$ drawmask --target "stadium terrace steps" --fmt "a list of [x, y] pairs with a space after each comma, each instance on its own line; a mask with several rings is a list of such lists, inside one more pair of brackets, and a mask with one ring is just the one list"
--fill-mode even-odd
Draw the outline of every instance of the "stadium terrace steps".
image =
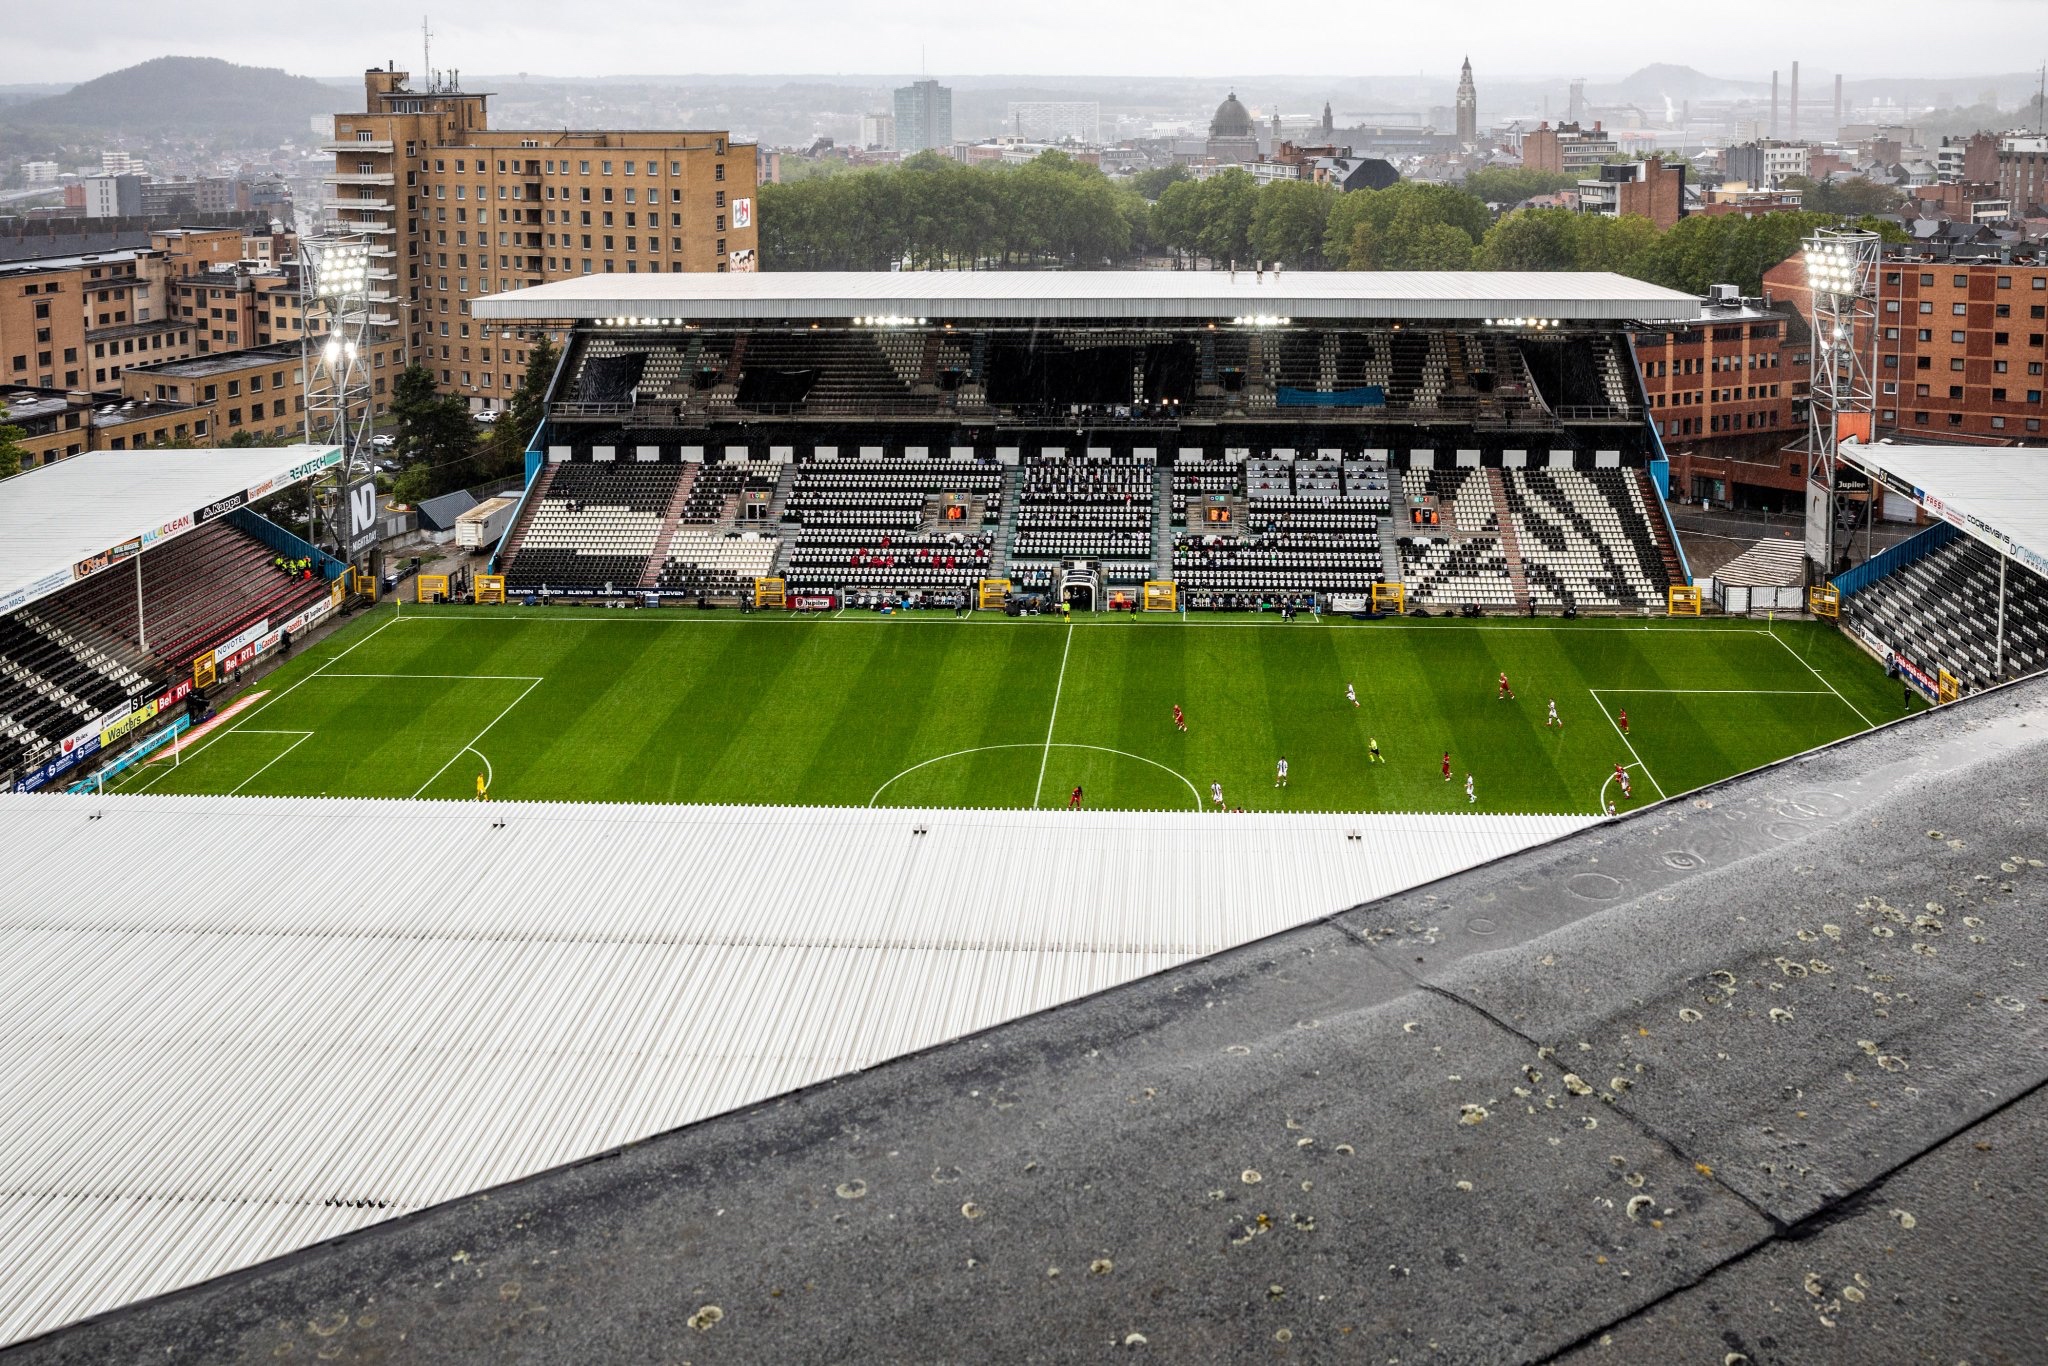
[[[685, 464], [656, 537], [656, 546], [671, 547], [676, 537], [676, 533], [699, 467], [693, 464]], [[653, 589], [664, 573], [668, 562], [674, 556], [671, 549], [666, 556], [651, 556], [643, 572], [639, 586], [643, 589]]]
[[1642, 509], [1647, 524], [1656, 543], [1664, 568], [1667, 585], [1683, 585], [1686, 576], [1664, 514], [1662, 497], [1652, 483], [1648, 471], [1635, 471], [1635, 491], [1637, 506]]
[[1486, 471], [1487, 481], [1496, 509], [1495, 520], [1500, 529], [1500, 542], [1506, 561], [1515, 607], [1526, 610], [1530, 602], [1527, 576], [1514, 526], [1514, 520], [1509, 510], [1501, 472], [1490, 466]]
[[523, 546], [525, 535], [552, 482], [558, 464], [545, 462], [529, 492], [516, 522], [506, 534], [500, 549], [498, 562], [501, 568], [508, 567]]

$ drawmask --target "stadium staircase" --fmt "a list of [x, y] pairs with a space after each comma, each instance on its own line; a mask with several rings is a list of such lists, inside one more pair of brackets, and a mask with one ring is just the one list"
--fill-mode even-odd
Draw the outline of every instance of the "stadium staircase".
[[1023, 466], [1006, 466], [1003, 472], [1002, 515], [998, 533], [991, 554], [988, 578], [1012, 579], [1011, 550], [1015, 539], [1020, 502], [1024, 479]]
[[495, 563], [501, 567], [508, 565], [515, 559], [528, 531], [537, 510], [546, 496], [558, 466], [553, 463], [545, 463], [542, 467], [523, 504], [518, 520], [505, 535], [495, 558]]
[[1515, 528], [1515, 520], [1510, 510], [1501, 473], [1498, 468], [1488, 467], [1485, 472], [1496, 511], [1501, 547], [1506, 558], [1509, 576], [1513, 590], [1515, 608], [1525, 611], [1530, 601], [1526, 573]]
[[1647, 471], [1637, 471], [1635, 479], [1635, 492], [1662, 559], [1668, 585], [1684, 585], [1687, 577], [1670, 534], [1661, 504], [1662, 500]]
[[1154, 555], [1151, 576], [1155, 580], [1170, 580], [1174, 578], [1174, 551], [1175, 535], [1172, 510], [1173, 497], [1172, 488], [1173, 466], [1160, 466], [1155, 475], [1154, 503], [1155, 519], [1153, 538]]
[[655, 541], [655, 553], [650, 555], [637, 586], [644, 591], [655, 588], [660, 580], [686, 504], [700, 465], [686, 463], [664, 516]]

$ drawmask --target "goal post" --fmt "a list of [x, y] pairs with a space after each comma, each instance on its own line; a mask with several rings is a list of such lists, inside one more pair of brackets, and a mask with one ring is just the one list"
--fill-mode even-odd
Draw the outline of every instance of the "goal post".
[[1808, 588], [1808, 605], [1812, 615], [1832, 619], [1839, 618], [1841, 596], [1839, 588], [1832, 584]]
[[1380, 582], [1371, 586], [1371, 608], [1374, 613], [1390, 613], [1400, 615], [1405, 613], [1405, 584]]
[[755, 608], [781, 609], [787, 606], [787, 588], [785, 579], [780, 577], [756, 577], [754, 585], [754, 604]]
[[1702, 590], [1696, 586], [1670, 585], [1667, 592], [1667, 616], [1701, 616], [1702, 600]]
[[424, 603], [449, 601], [450, 577], [444, 574], [422, 574], [418, 576], [416, 601]]
[[1174, 612], [1178, 609], [1176, 581], [1147, 581], [1143, 584], [1142, 609], [1147, 612]]
[[501, 574], [477, 574], [474, 578], [474, 591], [475, 601], [480, 604], [491, 603], [503, 604], [506, 600], [506, 589], [505, 576]]
[[978, 610], [1002, 610], [1006, 605], [1013, 584], [1007, 579], [980, 579], [977, 585], [976, 601]]

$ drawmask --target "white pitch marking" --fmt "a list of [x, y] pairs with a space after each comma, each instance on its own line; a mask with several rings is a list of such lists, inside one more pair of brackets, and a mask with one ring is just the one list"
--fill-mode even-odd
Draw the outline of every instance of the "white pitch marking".
[[1618, 724], [1600, 699], [1599, 692], [1589, 688], [1589, 693], [1593, 696], [1597, 706], [1602, 712], [1637, 763], [1631, 767], [1640, 767], [1643, 773], [1657, 789], [1661, 800], [1667, 796], [1659, 783], [1635, 750], [1627, 734], [1621, 730]]
[[479, 740], [526, 697], [541, 680], [535, 679], [505, 708], [479, 731], [468, 744], [454, 754], [411, 795], [416, 799], [466, 752], [471, 752]]
[[[995, 750], [1036, 748], [1027, 742], [974, 747], [937, 756], [909, 767], [884, 782], [871, 797], [868, 807], [873, 807], [883, 792], [901, 778], [926, 766], [969, 754]], [[1059, 742], [1050, 747], [1083, 749], [1114, 754], [1148, 764], [1179, 778], [1188, 789], [1197, 811], [1202, 810], [1199, 793], [1192, 782], [1177, 770], [1145, 756], [1104, 746], [1067, 742]]]
[[1071, 646], [1072, 625], [1069, 621], [1066, 639], [1063, 645], [1062, 660], [1058, 677], [1037, 784], [1034, 791], [1033, 809], [1038, 808], [1045, 769], [1049, 760], [1049, 756], [1060, 697], [1063, 689], [1064, 674]]
[[250, 733], [281, 734], [289, 734], [296, 733], [299, 737], [270, 760], [261, 766], [233, 788], [227, 795], [235, 795], [270, 767], [285, 757], [311, 736], [314, 732], [263, 731]]
[[1855, 713], [1867, 728], [1872, 728], [1874, 723], [1852, 703], [1835, 688], [1833, 684], [1787, 643], [1777, 636], [1774, 630], [1764, 632], [1789, 652], [1832, 693]]

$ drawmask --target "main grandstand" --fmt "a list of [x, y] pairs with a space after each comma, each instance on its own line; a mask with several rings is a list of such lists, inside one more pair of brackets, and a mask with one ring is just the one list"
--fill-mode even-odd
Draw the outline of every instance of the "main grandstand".
[[736, 601], [770, 578], [816, 606], [889, 596], [922, 604], [1012, 590], [1095, 608], [1138, 604], [1145, 584], [1172, 585], [1175, 606], [1237, 609], [1280, 600], [1370, 607], [1375, 597], [1429, 610], [1660, 610], [1685, 570], [1661, 502], [1661, 456], [1628, 341], [1632, 325], [1699, 319], [1699, 299], [1615, 276], [1498, 274], [1308, 275], [1243, 271], [1181, 273], [631, 276], [571, 280], [478, 301], [474, 315], [490, 324], [571, 324], [526, 500], [498, 558], [512, 592], [581, 595], [659, 594]]

